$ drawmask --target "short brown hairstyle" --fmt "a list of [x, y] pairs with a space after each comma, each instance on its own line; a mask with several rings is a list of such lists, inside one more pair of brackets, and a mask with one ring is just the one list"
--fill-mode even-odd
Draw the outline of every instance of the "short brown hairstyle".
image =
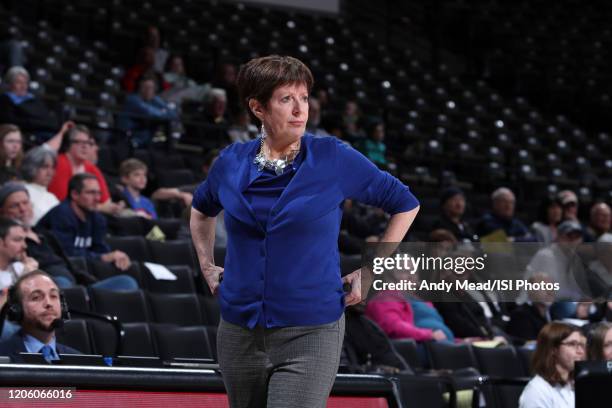
[[552, 322], [545, 325], [538, 334], [536, 348], [531, 361], [532, 372], [542, 377], [552, 385], [565, 385], [566, 381], [561, 377], [556, 368], [557, 358], [557, 354], [562, 342], [568, 337], [575, 332], [582, 333], [578, 327], [573, 325], [561, 322]]
[[612, 329], [612, 323], [608, 322], [601, 322], [591, 331], [588, 342], [588, 359], [590, 360], [601, 361], [605, 360], [603, 350], [605, 337], [608, 331]]
[[134, 171], [143, 169], [146, 172], [148, 169], [147, 165], [142, 161], [138, 159], [134, 158], [125, 159], [121, 164], [119, 168], [119, 175], [121, 178], [129, 176]]
[[305, 84], [309, 94], [314, 84], [314, 79], [310, 70], [302, 61], [290, 56], [271, 55], [253, 59], [241, 67], [237, 79], [237, 86], [239, 93], [240, 99], [249, 112], [253, 116], [248, 105], [250, 99], [256, 100], [265, 106], [269, 101], [275, 89], [281, 86], [291, 84]]

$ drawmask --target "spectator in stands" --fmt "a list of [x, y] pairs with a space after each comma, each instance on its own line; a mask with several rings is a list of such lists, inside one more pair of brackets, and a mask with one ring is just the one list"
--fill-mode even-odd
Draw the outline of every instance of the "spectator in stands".
[[154, 70], [155, 54], [155, 50], [151, 47], [145, 46], [138, 51], [138, 59], [136, 63], [127, 69], [122, 80], [122, 87], [127, 92], [134, 92], [138, 91], [138, 83], [140, 78], [144, 76], [148, 77], [153, 81], [160, 92], [169, 88], [171, 86], [165, 82], [161, 74]]
[[134, 279], [127, 275], [119, 275], [100, 280], [84, 271], [72, 267], [56, 238], [53, 234], [49, 234], [42, 226], [34, 226], [32, 202], [25, 186], [19, 183], [12, 182], [0, 187], [0, 216], [9, 218], [19, 223], [25, 231], [25, 241], [27, 245], [27, 255], [38, 262], [38, 267], [44, 270], [51, 275], [59, 287], [63, 288], [72, 286], [78, 282], [98, 288], [113, 290], [124, 290], [137, 289], [138, 285]]
[[379, 167], [384, 168], [386, 167], [388, 162], [386, 156], [386, 146], [384, 142], [385, 132], [384, 123], [379, 119], [372, 119], [367, 124], [365, 128], [366, 132], [366, 138], [359, 139], [354, 146]]
[[557, 239], [557, 227], [562, 219], [562, 207], [560, 202], [556, 198], [548, 196], [543, 199], [538, 210], [538, 219], [530, 226], [538, 242], [549, 244]]
[[21, 352], [40, 353], [47, 362], [60, 359], [59, 354], [81, 354], [80, 351], [56, 342], [55, 330], [60, 324], [62, 314], [59, 289], [50, 276], [40, 270], [36, 270], [23, 275], [19, 278], [9, 292], [8, 302], [9, 308], [8, 317], [21, 325], [21, 330], [8, 339], [0, 343], [0, 355], [9, 356], [13, 363], [23, 363], [23, 359], [20, 355]]
[[366, 136], [363, 131], [360, 127], [361, 119], [361, 111], [357, 102], [352, 100], [346, 102], [343, 113], [343, 121], [347, 138], [349, 141], [353, 142], [362, 138]]
[[[544, 326], [551, 321], [550, 309], [555, 297], [553, 291], [541, 290], [535, 290], [528, 293], [528, 301], [518, 306], [510, 312], [510, 320], [506, 328], [506, 332], [511, 336], [514, 343], [520, 345], [529, 342], [535, 341], [539, 333]], [[531, 282], [543, 282], [552, 283], [551, 278], [545, 274], [539, 273], [533, 276], [528, 280]]]
[[586, 232], [587, 236], [586, 241], [591, 242], [597, 241], [603, 234], [610, 233], [612, 225], [612, 212], [610, 206], [602, 201], [594, 204], [591, 208], [589, 225]]
[[[368, 301], [365, 312], [367, 316], [376, 322], [390, 338], [411, 338], [417, 341], [427, 341], [431, 340], [438, 341], [446, 340], [453, 341], [454, 337], [451, 331], [444, 323], [442, 318], [430, 302], [424, 302], [418, 298], [416, 290], [397, 291], [385, 290], [377, 293], [373, 298]], [[384, 281], [398, 283], [404, 281], [413, 282], [418, 287], [420, 281], [419, 276], [419, 271], [413, 271], [414, 265], [409, 269], [396, 270], [389, 275], [385, 274]], [[426, 323], [422, 327], [417, 322]], [[420, 314], [417, 321], [416, 311]]]
[[178, 120], [178, 115], [175, 109], [173, 108], [156, 95], [156, 86], [154, 77], [148, 74], [142, 76], [138, 82], [138, 92], [128, 95], [119, 118], [119, 127], [127, 131], [131, 132], [130, 138], [134, 147], [144, 147], [149, 145], [153, 140], [156, 132], [160, 131], [164, 131], [168, 134], [173, 121]]
[[328, 134], [325, 130], [320, 127], [321, 121], [321, 107], [319, 102], [317, 98], [311, 96], [309, 99], [309, 110], [307, 126], [306, 128], [308, 132], [314, 135], [324, 136], [328, 136]]
[[516, 199], [512, 191], [505, 187], [500, 187], [493, 192], [491, 196], [492, 202], [492, 211], [484, 215], [478, 224], [477, 232], [481, 239], [486, 236], [493, 233], [500, 233], [505, 236], [504, 239], [509, 242], [533, 242], [535, 239], [523, 222], [518, 219], [514, 216]]
[[41, 146], [30, 149], [25, 155], [22, 166], [22, 177], [26, 182], [25, 186], [30, 196], [33, 207], [33, 217], [32, 222], [34, 226], [49, 210], [59, 204], [58, 198], [46, 189], [54, 176], [57, 160], [57, 156], [55, 152]]
[[0, 30], [0, 72], [4, 72], [12, 67], [19, 66], [25, 66], [26, 58], [22, 42], [15, 33], [11, 31], [13, 28], [7, 21]]
[[586, 296], [585, 290], [588, 286], [585, 280], [586, 274], [582, 259], [577, 255], [576, 250], [583, 241], [582, 228], [578, 222], [568, 220], [561, 223], [557, 229], [558, 234], [557, 239], [553, 244], [538, 251], [530, 261], [526, 269], [526, 279], [532, 278], [535, 274], [545, 274], [554, 282], [559, 283], [560, 289], [557, 293], [557, 300], [568, 300], [554, 304], [552, 312], [554, 318], [576, 317], [576, 302]]
[[80, 173], [71, 177], [68, 186], [67, 198], [45, 215], [38, 224], [49, 230], [55, 235], [66, 254], [73, 257], [82, 257], [89, 260], [100, 260], [104, 262], [113, 264], [118, 269], [124, 271], [130, 267], [131, 261], [127, 254], [119, 250], [111, 251], [105, 240], [107, 230], [105, 218], [96, 210], [102, 193], [97, 177], [88, 173]]
[[600, 322], [591, 331], [588, 337], [588, 360], [593, 361], [612, 361], [612, 322]]
[[558, 193], [557, 197], [563, 208], [562, 220], [571, 220], [579, 222], [578, 216], [579, 204], [578, 199], [576, 195], [573, 191], [569, 190], [563, 190]]
[[[504, 330], [503, 323], [505, 311], [498, 301], [497, 303], [487, 292], [458, 289], [454, 284], [452, 289], [448, 294], [446, 301], [437, 301], [433, 303], [446, 324], [455, 336], [470, 341], [476, 341], [484, 339], [492, 339], [505, 344], [507, 335]], [[428, 249], [428, 255], [433, 257], [462, 256], [466, 255], [473, 256], [470, 249], [465, 249], [458, 247], [458, 242], [454, 235], [448, 230], [439, 229], [431, 232], [429, 239], [431, 243]], [[469, 270], [460, 275], [451, 270], [442, 269], [433, 272], [429, 278], [429, 282], [439, 282], [443, 280], [450, 282], [457, 280], [474, 280]]]
[[594, 297], [598, 297], [603, 296], [604, 300], [608, 298], [612, 292], [612, 233], [603, 233], [598, 239], [595, 245], [595, 257], [589, 264], [589, 271], [592, 272], [589, 276], [589, 281], [590, 287], [593, 292]]
[[60, 124], [55, 114], [48, 109], [44, 103], [32, 94], [28, 92], [30, 77], [28, 72], [22, 67], [13, 67], [6, 72], [5, 83], [8, 84], [9, 90], [0, 96], [0, 123], [8, 123], [16, 125], [24, 132], [35, 134], [40, 143], [47, 141], [55, 135]]
[[[135, 158], [131, 158], [122, 162], [119, 169], [119, 173], [123, 187], [123, 194], [129, 207], [136, 211], [138, 214], [150, 219], [158, 219], [157, 213], [153, 202], [141, 194], [146, 187], [147, 183], [147, 173], [148, 169], [145, 163]], [[192, 199], [193, 197], [191, 193], [181, 191], [177, 188], [158, 188], [152, 195], [152, 200], [179, 200], [187, 207], [191, 206]]]
[[11, 169], [17, 172], [19, 171], [23, 157], [23, 144], [21, 132], [17, 126], [8, 124], [0, 125], [0, 168], [5, 169]]
[[25, 240], [26, 238], [24, 227], [14, 220], [3, 217], [0, 217], [0, 289], [8, 288], [14, 284], [20, 276], [28, 272], [38, 269], [39, 266], [36, 260], [28, 256], [26, 251], [27, 245]]
[[442, 229], [450, 231], [458, 241], [467, 242], [478, 241], [478, 237], [474, 232], [470, 224], [463, 219], [466, 206], [466, 201], [464, 193], [459, 187], [453, 186], [449, 186], [442, 191], [440, 195], [440, 204], [442, 212], [440, 218], [435, 221], [432, 226], [433, 230], [438, 229]]
[[229, 112], [235, 112], [241, 108], [241, 102], [238, 97], [238, 90], [236, 85], [237, 73], [236, 65], [228, 61], [223, 61], [217, 65], [215, 76], [211, 84], [212, 88], [219, 88], [224, 90], [226, 94], [227, 107]]
[[146, 30], [144, 37], [144, 46], [150, 47], [153, 52], [153, 62], [152, 66], [155, 72], [162, 73], [167, 61], [169, 54], [167, 50], [161, 47], [161, 37], [160, 32], [158, 27], [153, 25], [149, 25]]
[[232, 142], [247, 142], [256, 138], [259, 132], [256, 126], [251, 123], [250, 116], [246, 110], [240, 109], [235, 115], [231, 125], [228, 131], [228, 134]]
[[227, 104], [227, 95], [225, 90], [220, 88], [212, 88], [207, 94], [204, 100], [203, 112], [204, 120], [208, 123], [216, 125], [225, 126], [229, 125], [226, 112]]
[[346, 139], [342, 117], [339, 113], [331, 113], [324, 115], [321, 122], [321, 126], [325, 131], [328, 134], [335, 137], [350, 146], [350, 143]]
[[176, 54], [170, 56], [167, 61], [165, 71], [163, 75], [164, 81], [170, 86], [160, 95], [165, 101], [173, 102], [180, 104], [184, 101], [202, 101], [210, 88], [210, 84], [199, 85], [192, 79], [188, 77], [186, 73], [182, 56]]
[[573, 375], [575, 362], [585, 360], [586, 340], [579, 328], [562, 322], [551, 322], [546, 325], [538, 335], [536, 349], [532, 359], [532, 370], [535, 374], [521, 394], [519, 402], [519, 408], [574, 408], [575, 398], [573, 386]]
[[107, 184], [101, 170], [95, 165], [88, 160], [91, 156], [91, 149], [95, 146], [92, 140], [91, 133], [87, 127], [82, 125], [77, 125], [69, 130], [67, 135], [64, 139], [56, 163], [55, 173], [51, 181], [48, 186], [48, 191], [52, 193], [61, 201], [65, 200], [68, 195], [68, 185], [69, 181], [73, 175], [83, 173], [89, 173], [95, 176], [98, 181], [101, 193], [98, 210], [110, 214], [118, 214], [124, 207], [121, 203], [117, 204], [112, 202]]

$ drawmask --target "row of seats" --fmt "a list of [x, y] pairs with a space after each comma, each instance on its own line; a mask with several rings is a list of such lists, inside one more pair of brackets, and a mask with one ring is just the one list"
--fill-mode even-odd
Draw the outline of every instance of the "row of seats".
[[69, 311], [73, 311], [76, 318], [80, 312], [93, 312], [98, 314], [116, 317], [122, 323], [146, 322], [174, 324], [183, 326], [198, 325], [217, 325], [220, 318], [220, 313], [217, 299], [192, 293], [156, 293], [145, 290], [123, 291], [111, 291], [103, 289], [91, 288], [87, 289], [81, 286], [70, 287], [62, 290]]
[[169, 361], [178, 358], [201, 359], [217, 359], [216, 348], [216, 326], [197, 325], [191, 326], [178, 326], [171, 324], [150, 324], [145, 322], [121, 324], [122, 330], [119, 341], [115, 329], [112, 324], [88, 318], [90, 319], [72, 319], [65, 322], [63, 328], [57, 331], [58, 341], [74, 348], [85, 354], [98, 354], [106, 356], [122, 355], [127, 356], [158, 357], [165, 361]]
[[[455, 344], [443, 342], [427, 342], [425, 344], [429, 361], [427, 363], [428, 367], [435, 370], [452, 370], [456, 372], [472, 369], [475, 374], [486, 376], [486, 381], [481, 382], [480, 387], [488, 406], [504, 408], [513, 408], [517, 406], [520, 395], [524, 387], [531, 376], [530, 365], [533, 350], [528, 348], [508, 346], [493, 348], [477, 347], [470, 344]], [[422, 374], [427, 372], [417, 350], [417, 343], [410, 339], [393, 340], [394, 347], [415, 371]]]

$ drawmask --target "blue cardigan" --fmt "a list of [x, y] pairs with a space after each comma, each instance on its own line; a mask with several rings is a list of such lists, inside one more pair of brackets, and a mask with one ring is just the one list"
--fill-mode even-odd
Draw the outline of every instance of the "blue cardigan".
[[342, 214], [342, 204], [345, 199], [352, 199], [382, 208], [392, 214], [409, 211], [418, 206], [418, 201], [402, 183], [388, 173], [381, 171], [359, 152], [332, 137], [315, 137], [306, 133], [302, 138], [304, 158], [296, 173], [271, 209], [265, 229], [257, 221], [253, 210], [243, 193], [259, 174], [250, 170], [259, 146], [259, 139], [243, 144], [233, 144], [222, 151], [206, 179], [196, 190], [192, 207], [211, 218], [223, 209], [228, 238], [224, 268], [224, 278], [219, 289], [219, 302], [223, 319], [231, 323], [254, 329], [258, 321], [265, 322], [266, 327], [276, 327], [326, 324], [339, 319], [344, 309], [344, 302], [337, 242]]

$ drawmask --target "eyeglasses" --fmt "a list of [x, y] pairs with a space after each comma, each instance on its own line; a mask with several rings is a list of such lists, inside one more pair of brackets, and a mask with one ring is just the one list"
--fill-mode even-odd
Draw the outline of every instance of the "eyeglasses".
[[586, 342], [574, 341], [565, 341], [567, 342], [562, 342], [559, 344], [563, 345], [576, 349], [580, 348], [584, 350], [586, 349]]
[[94, 142], [90, 141], [79, 140], [76, 140], [72, 141], [72, 144], [84, 146], [86, 145], [89, 146], [94, 146]]

